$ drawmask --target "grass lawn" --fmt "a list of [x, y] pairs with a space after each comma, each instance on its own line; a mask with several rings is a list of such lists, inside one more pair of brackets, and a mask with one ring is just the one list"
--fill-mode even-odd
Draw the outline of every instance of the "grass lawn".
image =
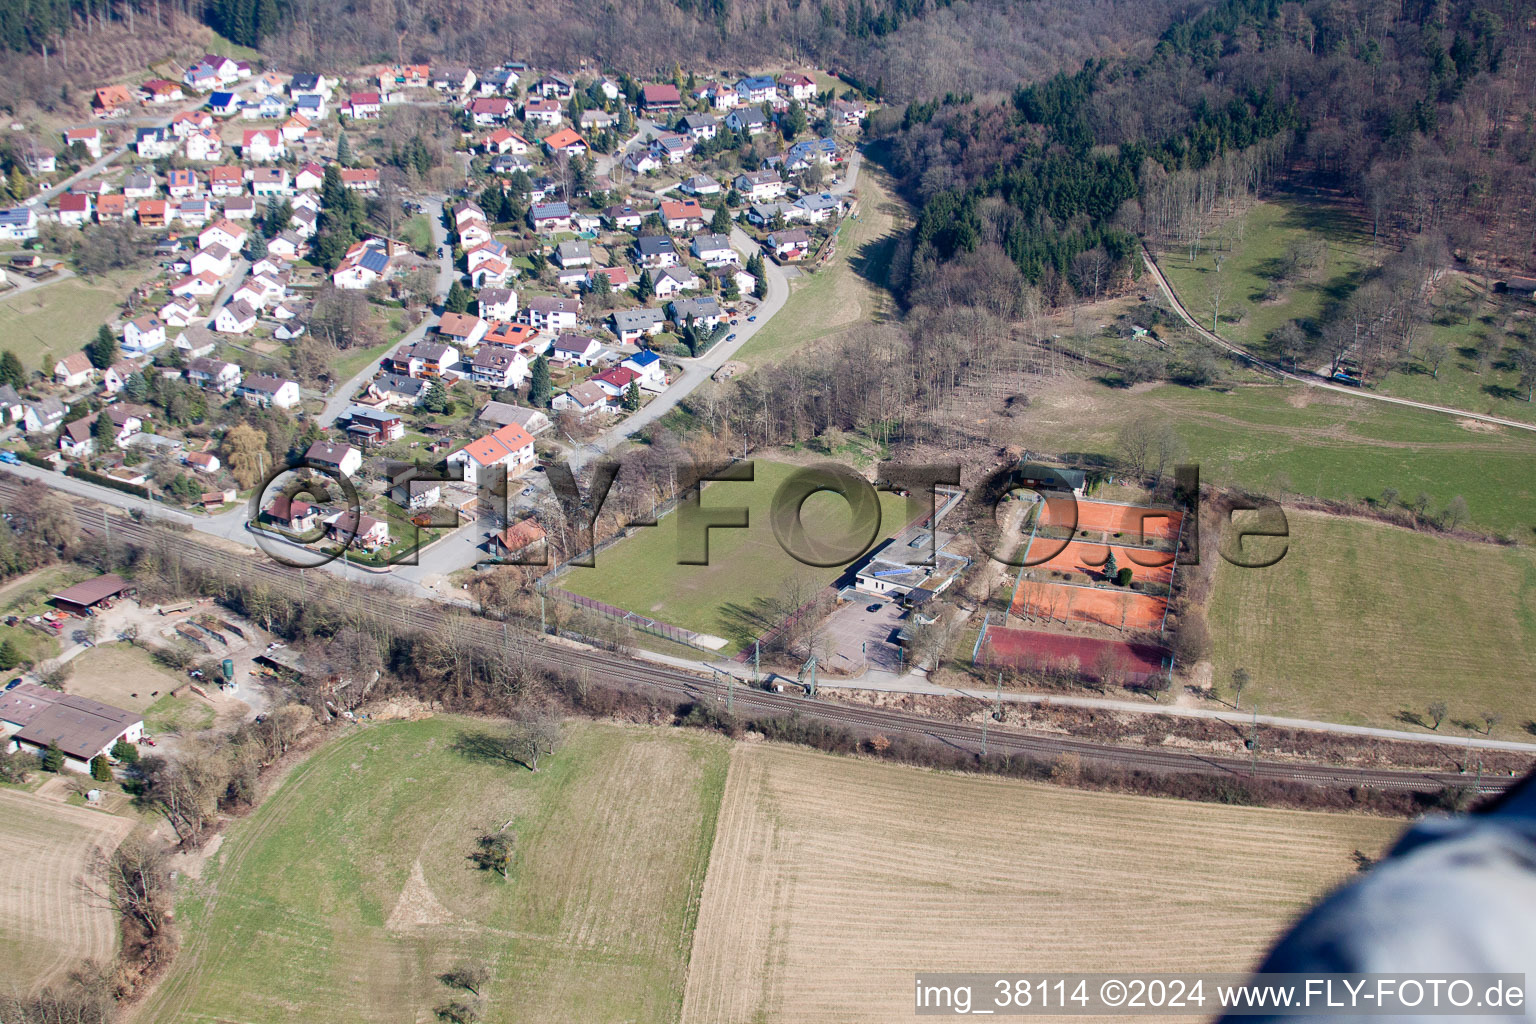
[[1363, 521], [1293, 512], [1290, 516], [1291, 541], [1285, 558], [1266, 570], [1219, 566], [1210, 607], [1214, 676], [1221, 697], [1230, 699], [1231, 670], [1242, 665], [1253, 675], [1242, 702], [1256, 701], [1260, 712], [1404, 729], [1432, 700], [1445, 700], [1451, 713], [1439, 732], [1469, 736], [1468, 721], [1483, 729], [1482, 711], [1501, 715], [1494, 737], [1528, 739], [1533, 712], [1526, 683], [1536, 671], [1536, 551], [1465, 543]]
[[857, 190], [860, 199], [858, 216], [845, 219], [836, 238], [837, 252], [831, 262], [815, 273], [791, 281], [789, 297], [784, 307], [740, 349], [738, 358], [761, 365], [782, 360], [809, 343], [872, 320], [891, 301], [885, 289], [890, 258], [900, 232], [910, 221], [909, 211], [895, 195], [889, 179], [882, 169], [866, 158], [862, 164]]
[[144, 713], [146, 730], [152, 735], [167, 733], [192, 734], [209, 728], [215, 723], [216, 711], [212, 706], [190, 694], [180, 697], [164, 694]]
[[1183, 439], [1187, 457], [1200, 465], [1202, 482], [1334, 499], [1375, 499], [1390, 486], [1407, 501], [1424, 491], [1438, 509], [1458, 494], [1466, 498], [1474, 524], [1530, 543], [1536, 514], [1536, 435], [1290, 385], [1240, 387], [1228, 393], [1165, 384], [1123, 391], [1084, 381], [1077, 386], [1043, 391], [1024, 414], [1013, 420], [1014, 441], [1041, 450], [1080, 455], [1090, 461], [1118, 453], [1120, 427], [1140, 414], [1153, 413], [1173, 424]]
[[[680, 1012], [694, 927], [727, 768], [729, 744], [714, 736], [582, 723], [565, 725], [565, 746], [533, 773], [514, 764], [489, 762], [458, 752], [460, 735], [485, 731], [487, 725], [448, 717], [359, 728], [322, 748], [250, 817], [231, 825], [218, 857], [185, 888], [177, 909], [187, 944], [136, 1019], [155, 1022], [426, 1020], [454, 995], [435, 976], [460, 962], [484, 963], [493, 973], [484, 993], [490, 1020], [673, 1022]], [[510, 823], [517, 841], [509, 882], [476, 869], [468, 860], [477, 832]]]
[[[1407, 366], [1394, 370], [1372, 384], [1372, 389], [1386, 394], [1524, 422], [1536, 422], [1536, 405], [1527, 400], [1527, 391], [1519, 386], [1519, 375], [1512, 358], [1525, 339], [1531, 336], [1530, 303], [1497, 295], [1486, 298], [1480, 286], [1454, 275], [1436, 298], [1436, 310], [1427, 335], [1415, 348], [1415, 357]], [[1436, 376], [1425, 358], [1429, 345], [1441, 343], [1449, 350]], [[1486, 364], [1479, 359], [1479, 345], [1488, 345], [1490, 354]]]
[[353, 349], [343, 352], [333, 363], [331, 368], [336, 379], [341, 382], [348, 381], [371, 363], [376, 363], [399, 343], [399, 336], [392, 334], [390, 339], [372, 347], [363, 349]]
[[[656, 527], [638, 528], [629, 538], [597, 554], [595, 568], [574, 568], [560, 578], [556, 586], [687, 629], [728, 639], [727, 652], [734, 652], [777, 621], [773, 606], [793, 582], [803, 584], [797, 604], [810, 598], [815, 589], [840, 577], [844, 569], [807, 567], [780, 548], [771, 524], [770, 511], [774, 492], [796, 467], [757, 459], [755, 483], [719, 482], [705, 484], [702, 505], [707, 509], [740, 506], [749, 508], [749, 528], [709, 530], [708, 565], [680, 565], [679, 515], [665, 515]], [[802, 513], [807, 532], [814, 537], [818, 527], [838, 537], [850, 522], [846, 503], [833, 494], [818, 494], [806, 501]], [[904, 499], [882, 492], [881, 538], [901, 528], [908, 520]]]
[[[1239, 221], [1229, 223], [1225, 240], [1220, 229], [1207, 238], [1193, 264], [1187, 247], [1164, 250], [1157, 259], [1160, 267], [1193, 316], [1210, 328], [1213, 284], [1220, 282], [1221, 334], [1255, 351], [1269, 355], [1268, 336], [1288, 320], [1315, 320], [1330, 304], [1345, 300], [1358, 282], [1358, 273], [1376, 262], [1371, 250], [1369, 229], [1340, 206], [1302, 198], [1284, 197], [1255, 204]], [[1290, 245], [1311, 240], [1322, 241], [1327, 246], [1321, 263], [1286, 286], [1278, 299], [1265, 302], [1264, 295]], [[1247, 311], [1240, 321], [1228, 318], [1240, 306]], [[1215, 266], [1217, 257], [1221, 257], [1219, 276]]]
[[434, 249], [432, 242], [432, 229], [431, 220], [426, 214], [418, 214], [413, 216], [399, 228], [399, 237], [418, 251], [427, 252]]
[[127, 275], [113, 274], [93, 281], [71, 278], [10, 296], [0, 297], [0, 348], [11, 349], [29, 370], [40, 369], [51, 375], [53, 363], [79, 349], [94, 336], [98, 327], [118, 314], [124, 297], [136, 282]]

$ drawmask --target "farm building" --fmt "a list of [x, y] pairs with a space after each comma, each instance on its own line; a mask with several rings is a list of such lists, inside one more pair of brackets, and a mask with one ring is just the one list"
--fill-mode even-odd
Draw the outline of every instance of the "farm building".
[[124, 594], [132, 592], [134, 588], [117, 574], [110, 573], [71, 586], [55, 594], [50, 595], [50, 599], [62, 610], [77, 614], [81, 614], [100, 605], [108, 605]]
[[21, 683], [0, 695], [0, 733], [8, 742], [9, 749], [41, 754], [54, 744], [64, 753], [66, 767], [79, 772], [89, 772], [92, 758], [108, 754], [119, 740], [136, 744], [143, 735], [143, 719], [134, 713], [83, 697], [66, 694], [33, 683]]

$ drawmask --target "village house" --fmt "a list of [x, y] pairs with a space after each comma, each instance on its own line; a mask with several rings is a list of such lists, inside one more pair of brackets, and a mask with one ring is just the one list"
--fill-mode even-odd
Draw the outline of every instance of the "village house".
[[781, 76], [777, 83], [779, 93], [783, 98], [805, 103], [815, 98], [817, 90], [814, 80], [803, 74], [792, 73]]
[[367, 391], [372, 398], [385, 405], [396, 405], [419, 406], [423, 400], [428, 388], [429, 381], [395, 373], [384, 373], [368, 385]]
[[583, 335], [565, 332], [557, 337], [551, 349], [550, 358], [553, 362], [568, 366], [590, 366], [602, 352], [602, 345], [593, 338]]
[[228, 117], [238, 112], [241, 106], [241, 100], [237, 93], [230, 91], [214, 91], [208, 98], [206, 105], [211, 114], [218, 117]]
[[450, 95], [464, 96], [472, 89], [477, 79], [475, 73], [466, 67], [450, 65], [433, 66], [430, 72], [430, 83], [433, 88]]
[[745, 133], [749, 136], [754, 136], [765, 131], [768, 126], [768, 121], [762, 110], [756, 107], [748, 107], [731, 111], [725, 118], [725, 125], [734, 132]]
[[638, 229], [643, 222], [644, 216], [639, 210], [629, 203], [611, 205], [603, 209], [602, 213], [604, 218], [614, 230], [631, 230]]
[[182, 458], [183, 463], [199, 472], [210, 475], [217, 473], [221, 466], [221, 462], [216, 455], [206, 452], [192, 452], [187, 454]]
[[[168, 328], [184, 328], [200, 317], [200, 306], [192, 297], [180, 297], [172, 296], [156, 313]], [[143, 203], [139, 209], [142, 218]]]
[[583, 302], [578, 298], [543, 296], [529, 298], [520, 315], [524, 322], [539, 330], [556, 331], [576, 328], [579, 321]]
[[358, 449], [347, 443], [335, 443], [327, 441], [317, 441], [308, 448], [304, 457], [304, 461], [338, 472], [346, 476], [353, 476], [361, 469], [362, 455]]
[[457, 352], [466, 350], [478, 345], [487, 332], [489, 325], [485, 320], [473, 314], [446, 312], [440, 316], [437, 332], [442, 342], [455, 348], [455, 358], [448, 360], [445, 366], [451, 367], [457, 360]]
[[344, 109], [348, 116], [355, 119], [377, 119], [382, 111], [382, 102], [379, 92], [352, 92], [349, 97], [348, 103]]
[[327, 524], [329, 536], [338, 542], [370, 552], [389, 545], [390, 533], [387, 523], [353, 510], [349, 510], [340, 514]]
[[297, 382], [263, 374], [253, 374], [242, 381], [236, 388], [236, 394], [249, 404], [261, 407], [271, 406], [283, 409], [291, 409], [300, 403], [300, 391]]
[[245, 190], [245, 182], [242, 168], [236, 165], [210, 167], [208, 174], [208, 186], [210, 194], [217, 197], [226, 198], [243, 194]]
[[689, 136], [695, 140], [705, 140], [715, 138], [720, 128], [720, 120], [712, 115], [702, 114], [689, 114], [680, 119], [677, 126], [679, 131]]
[[586, 267], [591, 265], [593, 261], [589, 244], [583, 240], [563, 241], [557, 245], [554, 255], [556, 263], [563, 268]]
[[388, 253], [387, 244], [378, 239], [370, 239], [353, 245], [331, 276], [333, 283], [337, 288], [355, 290], [365, 289], [388, 276], [392, 269], [392, 262]]
[[343, 186], [348, 190], [372, 193], [378, 190], [380, 183], [380, 173], [378, 168], [350, 168], [342, 169], [340, 173]]
[[[51, 432], [62, 425], [68, 409], [60, 399], [51, 396], [35, 401], [25, 403], [22, 416], [23, 429], [29, 433]], [[57, 381], [57, 366], [55, 369]]]
[[457, 366], [461, 359], [460, 350], [452, 344], [423, 340], [397, 348], [389, 359], [390, 367], [395, 373], [414, 378], [434, 379], [442, 377], [445, 372]]
[[171, 287], [171, 295], [179, 297], [205, 298], [217, 294], [221, 287], [219, 282], [218, 275], [210, 271], [204, 271], [182, 278]]
[[722, 187], [716, 180], [705, 174], [696, 174], [683, 181], [680, 186], [683, 192], [697, 197], [702, 196], [718, 195], [722, 191]]
[[690, 246], [693, 256], [711, 268], [740, 263], [740, 258], [732, 246], [728, 236], [708, 233], [696, 234]]
[[103, 134], [101, 129], [95, 126], [86, 128], [77, 128], [66, 130], [63, 135], [65, 147], [72, 147], [77, 144], [83, 146], [87, 154], [94, 159], [100, 159], [102, 152], [102, 146]]
[[449, 455], [446, 461], [450, 465], [463, 465], [463, 480], [470, 484], [477, 484], [484, 473], [494, 467], [505, 467], [507, 477], [519, 476], [534, 463], [534, 441], [532, 435], [518, 424], [509, 424]]
[[355, 404], [344, 415], [348, 422], [346, 428], [349, 441], [364, 447], [383, 447], [403, 437], [405, 432], [404, 418], [396, 414]]
[[477, 294], [478, 308], [481, 316], [487, 320], [510, 320], [516, 317], [518, 306], [517, 294], [513, 289], [496, 287], [481, 288]]
[[658, 298], [665, 298], [686, 291], [696, 290], [702, 287], [702, 281], [692, 270], [685, 266], [680, 265], [660, 270], [653, 277], [653, 291]]
[[213, 358], [203, 357], [196, 357], [186, 361], [186, 376], [189, 381], [201, 388], [227, 393], [239, 386], [243, 372], [237, 364]]
[[663, 200], [660, 204], [660, 215], [668, 231], [698, 231], [703, 229], [707, 222], [704, 210], [695, 198], [685, 200]]
[[25, 240], [34, 238], [38, 235], [36, 211], [30, 205], [0, 210], [0, 239], [11, 240]]
[[653, 138], [650, 143], [650, 154], [663, 164], [673, 165], [683, 163], [694, 151], [694, 141], [691, 136], [673, 133], [662, 133]]
[[241, 149], [243, 159], [251, 162], [270, 163], [281, 159], [287, 155], [287, 149], [281, 133], [274, 129], [252, 129], [243, 131]]
[[565, 202], [534, 204], [528, 214], [529, 223], [536, 232], [547, 234], [570, 230], [571, 226], [571, 210]]
[[515, 154], [519, 155], [527, 153], [529, 145], [523, 137], [502, 126], [481, 139], [480, 146], [486, 153], [507, 154]]
[[750, 202], [760, 202], [781, 197], [785, 190], [784, 183], [776, 171], [764, 170], [738, 175], [734, 182], [735, 190]]
[[252, 195], [260, 197], [279, 197], [288, 195], [292, 191], [289, 171], [284, 167], [265, 168], [257, 167], [246, 172]]
[[512, 113], [511, 101], [503, 97], [487, 97], [472, 99], [468, 104], [466, 110], [473, 124], [483, 127], [489, 127], [503, 123]]
[[55, 383], [71, 388], [80, 386], [90, 381], [95, 371], [89, 359], [83, 351], [77, 351], [59, 360], [54, 364], [53, 373]]
[[677, 109], [681, 106], [681, 97], [678, 88], [671, 84], [647, 84], [642, 87], [641, 106], [649, 114], [665, 113]]
[[125, 85], [115, 84], [97, 88], [94, 93], [92, 106], [97, 115], [103, 117], [114, 117], [126, 114], [134, 99]]
[[142, 354], [154, 351], [166, 343], [166, 324], [155, 316], [146, 314], [125, 324], [123, 330], [123, 350], [129, 354]]
[[563, 154], [573, 157], [585, 155], [589, 149], [587, 142], [576, 130], [569, 128], [563, 128], [552, 133], [543, 140], [543, 144], [547, 152], [552, 156]]
[[470, 362], [471, 380], [476, 384], [498, 389], [521, 387], [528, 371], [528, 363], [526, 357], [516, 349], [490, 344], [480, 347]]
[[792, 261], [804, 258], [809, 249], [811, 240], [809, 235], [804, 229], [796, 228], [771, 233], [768, 238], [768, 247], [778, 259]]
[[693, 94], [695, 99], [701, 100], [717, 111], [728, 111], [737, 104], [737, 92], [732, 88], [717, 82], [710, 82], [695, 90]]
[[626, 367], [616, 366], [590, 377], [590, 382], [598, 386], [612, 399], [621, 399], [632, 385], [638, 388], [638, 373]]
[[829, 106], [829, 111], [835, 123], [845, 126], [854, 126], [863, 121], [867, 116], [867, 107], [864, 103], [856, 101], [833, 100]]
[[626, 154], [623, 161], [623, 167], [635, 175], [644, 175], [661, 168], [663, 162], [649, 149], [632, 151]]
[[640, 387], [644, 390], [660, 392], [667, 386], [664, 368], [660, 358], [654, 351], [644, 350], [626, 358], [620, 365], [629, 369], [635, 373]]
[[318, 524], [320, 510], [312, 504], [283, 495], [278, 495], [264, 512], [269, 520], [295, 534], [305, 534], [311, 532]]
[[257, 311], [243, 299], [235, 298], [220, 309], [215, 317], [214, 328], [218, 332], [228, 334], [246, 334], [255, 327], [257, 319]]
[[524, 105], [522, 114], [524, 121], [530, 124], [539, 124], [551, 127], [557, 127], [563, 119], [563, 109], [559, 101], [552, 99], [527, 100]]
[[615, 410], [609, 395], [603, 388], [589, 380], [581, 382], [552, 400], [551, 409], [557, 412], [571, 412], [583, 420], [596, 413], [609, 413]]
[[125, 219], [129, 201], [127, 196], [119, 195], [106, 195], [99, 198], [96, 202], [95, 216], [99, 223], [106, 223]]
[[680, 262], [680, 257], [671, 239], [665, 236], [641, 236], [636, 239], [635, 252], [635, 260], [640, 266], [650, 269], [656, 269], [675, 266]]
[[222, 278], [230, 274], [232, 267], [232, 254], [222, 245], [214, 244], [195, 253], [190, 260], [190, 269], [194, 275], [206, 273]]
[[701, 297], [675, 300], [668, 305], [670, 317], [680, 328], [690, 322], [713, 330], [724, 318], [724, 313], [715, 297], [711, 295]]
[[643, 308], [631, 310], [615, 311], [611, 316], [614, 333], [622, 344], [637, 344], [643, 337], [654, 337], [660, 333], [666, 318], [661, 309], [655, 308]]
[[59, 197], [57, 215], [59, 223], [70, 226], [81, 226], [91, 219], [94, 207], [91, 195], [70, 192]]

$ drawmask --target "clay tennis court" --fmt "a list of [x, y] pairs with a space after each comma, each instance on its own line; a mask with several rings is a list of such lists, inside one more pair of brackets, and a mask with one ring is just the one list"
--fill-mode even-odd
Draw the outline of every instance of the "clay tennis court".
[[[1173, 575], [1173, 553], [1139, 548], [1125, 548], [1092, 542], [1068, 541], [1063, 545], [1063, 540], [1036, 537], [1031, 542], [1026, 560], [1032, 569], [1080, 572], [1095, 577], [1103, 576], [1107, 552], [1113, 550], [1118, 567], [1131, 569], [1133, 579], [1145, 582], [1168, 583]], [[1144, 565], [1140, 562], [1164, 562], [1160, 565]]]
[[1168, 652], [1151, 644], [1127, 643], [994, 626], [988, 628], [981, 647], [983, 660], [989, 665], [1019, 668], [1041, 668], [1066, 667], [1074, 663], [1082, 673], [1101, 679], [1117, 669], [1127, 683], [1139, 683], [1163, 673]]
[[1166, 599], [1130, 591], [1040, 582], [1025, 580], [1018, 588], [1011, 611], [1020, 617], [1101, 623], [1118, 628], [1161, 630], [1167, 605]]
[[[1077, 529], [1103, 532], [1107, 534], [1124, 533], [1139, 537], [1144, 532], [1146, 538], [1172, 541], [1178, 537], [1183, 514], [1175, 510], [1080, 500], [1077, 504]], [[1042, 521], [1043, 525], [1067, 525], [1060, 515], [1053, 514], [1049, 507]]]

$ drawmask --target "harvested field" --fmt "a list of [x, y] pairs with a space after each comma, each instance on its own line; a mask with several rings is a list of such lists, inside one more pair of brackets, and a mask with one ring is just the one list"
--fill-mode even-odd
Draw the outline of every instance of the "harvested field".
[[1028, 619], [1065, 622], [1070, 621], [1091, 622], [1123, 629], [1161, 629], [1167, 606], [1165, 598], [1119, 589], [1113, 589], [1044, 582], [1025, 579], [1020, 584], [1014, 598], [1011, 614]]
[[0, 789], [0, 963], [5, 963], [5, 983], [27, 990], [44, 985], [83, 959], [110, 960], [117, 948], [117, 923], [112, 909], [82, 889], [82, 881], [90, 880], [93, 862], [101, 852], [113, 850], [134, 827], [134, 821], [99, 811], [54, 802], [26, 793]]
[[1249, 967], [1281, 928], [1316, 897], [1355, 871], [1354, 851], [1374, 857], [1400, 829], [1400, 823], [1371, 818], [1214, 805], [1079, 791], [833, 757], [798, 748], [744, 744], [734, 748], [696, 935], [682, 1019], [687, 1024], [766, 1021], [823, 1022], [893, 1021], [910, 1017], [914, 971], [1028, 968], [1032, 970], [1240, 970]]
[[1128, 643], [989, 625], [978, 654], [978, 664], [1019, 669], [1076, 668], [1103, 681], [1108, 676], [1118, 676], [1129, 682], [1139, 682], [1166, 671], [1168, 651], [1150, 644]]

